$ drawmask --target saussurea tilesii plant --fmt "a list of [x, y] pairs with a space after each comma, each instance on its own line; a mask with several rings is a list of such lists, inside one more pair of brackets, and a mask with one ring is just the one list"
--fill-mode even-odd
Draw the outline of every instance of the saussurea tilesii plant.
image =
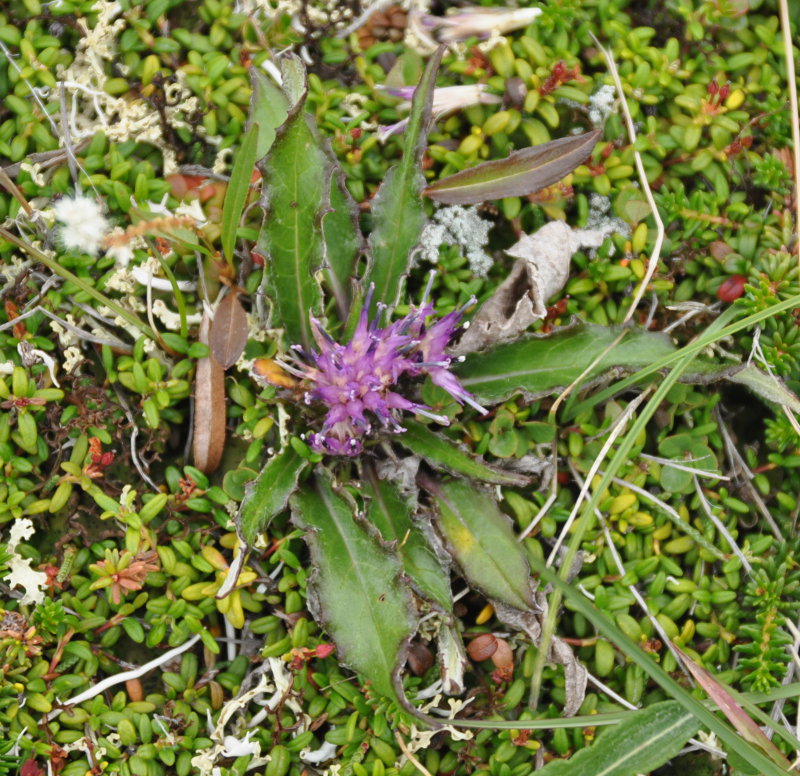
[[306, 404], [320, 403], [328, 408], [321, 430], [308, 435], [315, 452], [352, 456], [362, 453], [364, 439], [374, 430], [369, 415], [379, 419], [382, 428], [398, 434], [405, 431], [398, 417], [402, 411], [424, 416], [445, 426], [449, 423], [447, 416], [434, 413], [430, 407], [406, 398], [397, 389], [402, 377], [418, 378], [428, 376], [434, 384], [444, 389], [460, 404], [468, 404], [485, 415], [488, 411], [474, 400], [449, 370], [452, 363], [464, 360], [448, 354], [447, 347], [458, 329], [464, 311], [476, 301], [473, 297], [462, 308], [452, 311], [429, 325], [425, 322], [435, 314], [427, 290], [421, 304], [399, 320], [380, 328], [378, 320], [386, 305], [379, 305], [379, 317], [369, 321], [367, 317], [374, 286], [369, 291], [352, 338], [346, 345], [337, 344], [315, 317], [311, 318], [313, 335], [319, 350], [307, 352], [300, 346], [292, 347], [296, 354], [309, 363], [282, 364], [287, 371], [308, 381], [311, 387], [305, 393]]

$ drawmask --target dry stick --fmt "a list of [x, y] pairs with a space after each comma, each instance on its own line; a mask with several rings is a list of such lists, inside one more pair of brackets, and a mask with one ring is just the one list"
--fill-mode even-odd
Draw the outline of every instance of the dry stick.
[[3, 167], [0, 165], [0, 185], [18, 201], [30, 219], [34, 216], [34, 212], [23, 193], [10, 178]]
[[[548, 421], [555, 429], [555, 416], [560, 405], [570, 394], [620, 341], [628, 331], [624, 329], [573, 381], [556, 399], [548, 414]], [[518, 541], [523, 541], [547, 513], [557, 497], [558, 489], [557, 473], [558, 469], [558, 452], [557, 439], [553, 440], [552, 447], [553, 469], [551, 479], [551, 491], [547, 499], [531, 522], [518, 537]]]
[[[623, 322], [629, 321], [633, 315], [657, 267], [665, 233], [664, 225], [653, 196], [646, 174], [640, 153], [633, 148], [634, 158], [641, 187], [650, 206], [657, 230], [657, 235], [653, 250], [648, 262], [647, 270]], [[637, 137], [632, 118], [617, 68], [612, 54], [600, 44], [597, 38], [592, 33], [592, 38], [605, 59], [619, 97], [631, 145], [634, 148]]]
[[795, 188], [794, 194], [795, 206], [795, 228], [798, 238], [795, 246], [798, 252], [798, 264], [800, 268], [800, 119], [798, 115], [798, 105], [795, 68], [793, 54], [793, 49], [788, 6], [788, 0], [779, 0], [779, 13], [784, 46], [784, 56], [787, 75], [787, 89], [789, 97], [792, 134], [794, 176]]
[[430, 772], [424, 766], [407, 747], [399, 731], [395, 731], [395, 737], [401, 750], [406, 757], [423, 776], [432, 776]]

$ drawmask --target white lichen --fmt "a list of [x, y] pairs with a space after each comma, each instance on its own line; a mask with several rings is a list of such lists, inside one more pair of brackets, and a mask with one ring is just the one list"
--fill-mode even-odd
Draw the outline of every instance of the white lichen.
[[484, 249], [489, 243], [489, 232], [492, 227], [492, 223], [481, 218], [475, 206], [467, 208], [456, 205], [442, 208], [434, 212], [433, 219], [423, 230], [415, 258], [417, 262], [422, 261], [437, 263], [439, 259], [439, 246], [444, 245], [458, 246], [468, 261], [472, 272], [479, 277], [485, 277], [494, 262]]
[[56, 219], [60, 224], [58, 231], [58, 236], [64, 247], [89, 254], [93, 256], [97, 255], [102, 243], [103, 239], [109, 230], [109, 224], [98, 203], [95, 199], [79, 194], [73, 197], [63, 197], [55, 203], [54, 210]]
[[616, 91], [614, 86], [610, 84], [605, 84], [598, 89], [598, 91], [591, 95], [589, 99], [588, 112], [589, 118], [593, 125], [598, 126], [602, 126], [609, 117], [613, 111], [616, 98]]
[[[84, 18], [78, 18], [77, 22], [83, 34], [76, 47], [75, 56], [69, 67], [57, 67], [58, 86], [65, 90], [68, 102], [68, 122], [72, 141], [92, 137], [100, 130], [113, 142], [121, 143], [130, 140], [152, 144], [162, 152], [164, 160], [164, 174], [178, 170], [174, 151], [168, 147], [164, 138], [164, 122], [173, 129], [190, 128], [184, 117], [196, 113], [200, 107], [199, 99], [191, 93], [185, 82], [185, 75], [180, 69], [175, 72], [175, 81], [164, 86], [165, 101], [163, 116], [142, 97], [114, 96], [105, 91], [108, 63], [119, 59], [118, 40], [128, 21], [120, 16], [122, 8], [119, 3], [100, 0], [92, 9], [98, 13], [94, 27], [90, 28]], [[194, 130], [204, 135], [204, 129], [200, 126]]]
[[62, 368], [66, 374], [72, 374], [84, 359], [81, 351], [78, 347], [70, 346], [64, 352], [64, 360], [62, 364]]
[[36, 571], [31, 568], [31, 559], [21, 557], [16, 551], [19, 544], [33, 535], [35, 531], [32, 521], [27, 518], [17, 518], [10, 530], [6, 548], [11, 557], [8, 563], [8, 570], [4, 576], [4, 580], [9, 587], [23, 589], [24, 593], [19, 602], [21, 605], [40, 604], [44, 603], [47, 579], [47, 573]]
[[598, 194], [591, 194], [589, 211], [585, 228], [574, 230], [575, 238], [580, 241], [582, 247], [588, 248], [590, 258], [594, 258], [598, 249], [607, 237], [616, 234], [627, 236], [631, 233], [630, 225], [621, 219], [610, 214], [611, 202], [609, 198]]

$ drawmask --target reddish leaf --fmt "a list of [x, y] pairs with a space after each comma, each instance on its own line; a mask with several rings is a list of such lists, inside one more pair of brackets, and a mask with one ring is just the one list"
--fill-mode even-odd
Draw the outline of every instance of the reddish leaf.
[[[195, 400], [194, 419], [193, 453], [194, 465], [205, 474], [213, 472], [220, 464], [225, 442], [225, 424], [226, 420], [225, 403], [224, 371], [212, 352], [209, 356], [198, 361], [195, 379], [194, 396]], [[208, 344], [210, 321], [208, 316], [204, 314], [199, 333], [199, 341], [204, 344]]]
[[221, 367], [226, 370], [235, 363], [241, 355], [247, 343], [248, 327], [246, 314], [238, 298], [238, 293], [232, 291], [219, 304], [215, 313], [209, 337], [209, 345], [214, 356]]
[[766, 755], [780, 766], [790, 770], [790, 763], [755, 722], [739, 704], [724, 685], [677, 646], [673, 643], [673, 648], [679, 653], [685, 666], [695, 680], [724, 714], [743, 739], [763, 750]]
[[507, 158], [483, 163], [441, 179], [425, 189], [423, 193], [432, 199], [447, 204], [475, 204], [494, 199], [532, 194], [558, 181], [571, 172], [589, 156], [601, 134], [601, 130], [595, 130], [576, 136], [569, 136], [511, 153]]

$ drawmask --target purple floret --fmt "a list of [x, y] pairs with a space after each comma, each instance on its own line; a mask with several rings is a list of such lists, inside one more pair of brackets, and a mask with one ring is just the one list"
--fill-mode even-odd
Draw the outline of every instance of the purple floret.
[[351, 341], [344, 345], [335, 342], [315, 318], [311, 317], [311, 327], [318, 350], [307, 353], [294, 348], [303, 361], [297, 360], [291, 371], [309, 382], [305, 398], [307, 404], [319, 403], [328, 406], [321, 430], [309, 435], [310, 446], [317, 452], [335, 455], [355, 456], [362, 451], [364, 439], [373, 432], [375, 419], [381, 429], [399, 434], [405, 430], [399, 421], [404, 411], [419, 414], [446, 425], [450, 422], [445, 416], [435, 414], [427, 405], [416, 403], [397, 393], [397, 383], [405, 375], [412, 377], [429, 376], [434, 383], [448, 391], [459, 404], [466, 403], [483, 413], [487, 413], [461, 385], [449, 369], [454, 360], [445, 350], [458, 328], [465, 308], [476, 300], [427, 326], [425, 321], [434, 314], [433, 306], [425, 301], [398, 321], [381, 328], [376, 319], [370, 322], [368, 318], [372, 289], [370, 289]]

